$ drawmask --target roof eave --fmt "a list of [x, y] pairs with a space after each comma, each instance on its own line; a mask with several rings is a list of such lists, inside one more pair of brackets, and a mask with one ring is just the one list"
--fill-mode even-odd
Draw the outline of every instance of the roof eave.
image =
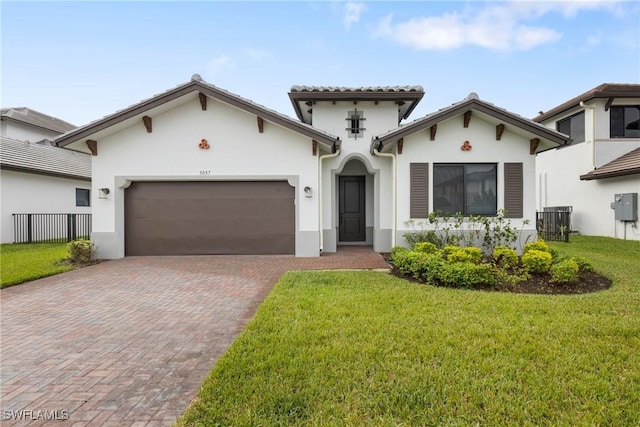
[[586, 180], [584, 181], [602, 179], [616, 177], [631, 175], [636, 174], [640, 174], [640, 167], [632, 168], [623, 170], [607, 172], [598, 174], [597, 170], [580, 176], [580, 180]]
[[91, 177], [80, 175], [69, 174], [26, 167], [20, 166], [10, 165], [4, 164], [0, 164], [0, 170], [4, 170], [17, 172], [30, 173], [40, 175], [62, 178], [79, 180], [91, 182]]

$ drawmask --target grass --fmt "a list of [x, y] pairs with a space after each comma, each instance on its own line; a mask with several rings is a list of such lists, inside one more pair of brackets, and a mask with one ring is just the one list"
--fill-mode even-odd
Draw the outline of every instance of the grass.
[[506, 425], [530, 426], [551, 425], [640, 425], [640, 242], [573, 236], [570, 244], [550, 244], [563, 252], [590, 258], [597, 270], [614, 280], [611, 290], [585, 295], [529, 295], [456, 290], [410, 283], [380, 272], [290, 272], [283, 276], [243, 332], [217, 364], [203, 384], [200, 393], [176, 425], [214, 426], [219, 425], [390, 425]]
[[35, 243], [33, 244], [4, 244], [0, 245], [0, 288], [4, 288], [40, 278], [49, 276], [74, 269], [72, 265], [58, 265], [57, 263], [68, 256], [66, 243]]

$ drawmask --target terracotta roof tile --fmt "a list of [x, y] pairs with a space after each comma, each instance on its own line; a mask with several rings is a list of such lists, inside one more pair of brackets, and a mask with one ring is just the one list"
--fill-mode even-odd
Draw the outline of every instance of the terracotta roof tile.
[[579, 176], [581, 180], [591, 180], [636, 174], [640, 174], [640, 147], [635, 149], [592, 171], [584, 175]]

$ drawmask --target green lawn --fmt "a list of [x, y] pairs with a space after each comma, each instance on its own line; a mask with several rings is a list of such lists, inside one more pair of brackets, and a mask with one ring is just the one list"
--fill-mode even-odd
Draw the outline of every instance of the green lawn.
[[419, 285], [377, 272], [291, 272], [283, 276], [244, 331], [215, 366], [194, 402], [177, 425], [224, 425], [379, 425], [532, 426], [549, 425], [628, 426], [640, 424], [640, 242], [572, 236], [572, 243], [551, 245], [565, 253], [589, 257], [598, 271], [613, 279], [615, 285], [607, 291], [583, 295], [545, 296], [468, 291]]
[[36, 244], [4, 244], [0, 245], [0, 287], [3, 288], [36, 279], [56, 274], [74, 269], [74, 267], [69, 265], [59, 265], [56, 263], [68, 256], [66, 243], [38, 243]]

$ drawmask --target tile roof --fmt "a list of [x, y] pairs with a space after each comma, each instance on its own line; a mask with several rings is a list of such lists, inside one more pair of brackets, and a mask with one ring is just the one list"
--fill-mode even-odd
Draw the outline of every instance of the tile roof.
[[312, 124], [312, 110], [311, 106], [314, 101], [395, 101], [398, 106], [398, 123], [409, 116], [418, 104], [424, 95], [424, 88], [418, 85], [410, 86], [372, 86], [352, 87], [330, 86], [315, 86], [293, 85], [288, 95], [298, 118], [305, 123]]
[[25, 107], [16, 107], [12, 108], [1, 108], [0, 115], [3, 119], [7, 118], [44, 129], [56, 132], [61, 134], [76, 128], [76, 126], [70, 123]]
[[540, 122], [563, 112], [575, 106], [579, 106], [580, 102], [585, 102], [595, 98], [610, 98], [633, 97], [640, 97], [640, 84], [630, 84], [604, 83], [551, 109], [546, 112], [542, 112], [532, 120]]
[[580, 180], [591, 180], [630, 175], [635, 174], [640, 174], [640, 147], [639, 147], [631, 151], [596, 169], [586, 174], [580, 176]]
[[433, 125], [473, 109], [489, 115], [510, 124], [558, 144], [565, 145], [570, 141], [570, 137], [531, 120], [481, 99], [476, 93], [472, 92], [466, 98], [411, 122], [403, 125], [398, 128], [377, 136], [371, 141], [371, 153], [376, 149], [381, 151], [385, 146], [397, 141], [401, 138], [422, 130]]
[[91, 158], [88, 154], [52, 146], [50, 142], [46, 140], [34, 143], [5, 137], [0, 138], [0, 169], [13, 170], [84, 180], [91, 180]]

